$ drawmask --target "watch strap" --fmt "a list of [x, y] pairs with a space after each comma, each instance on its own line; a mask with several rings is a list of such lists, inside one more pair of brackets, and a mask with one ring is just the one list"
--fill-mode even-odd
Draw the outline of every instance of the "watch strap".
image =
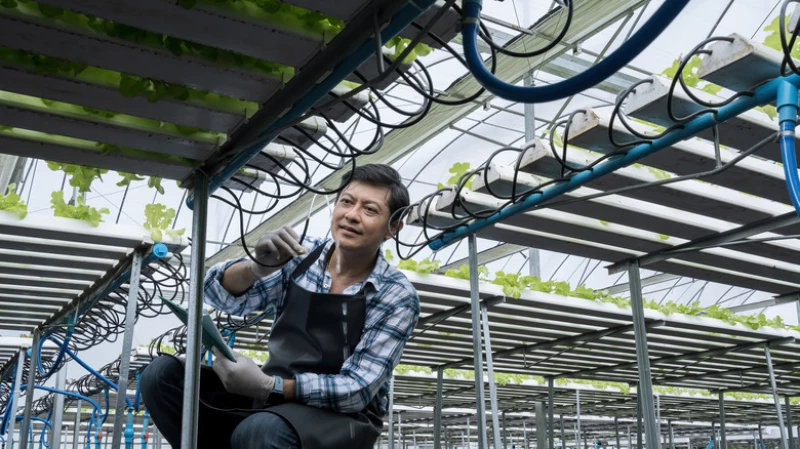
[[282, 396], [284, 395], [283, 385], [284, 381], [283, 378], [279, 377], [280, 376], [275, 376], [274, 379], [274, 386], [272, 392], [272, 393], [279, 394]]

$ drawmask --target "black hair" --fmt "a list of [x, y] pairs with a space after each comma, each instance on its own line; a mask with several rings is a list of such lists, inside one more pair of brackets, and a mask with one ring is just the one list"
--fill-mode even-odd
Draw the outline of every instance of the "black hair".
[[410, 205], [409, 193], [398, 171], [386, 164], [365, 164], [367, 165], [358, 166], [354, 169], [351, 176], [344, 176], [340, 185], [340, 189], [352, 182], [358, 182], [369, 185], [388, 188], [390, 192], [388, 203], [390, 216], [397, 220], [400, 216], [400, 214], [395, 215], [395, 212]]

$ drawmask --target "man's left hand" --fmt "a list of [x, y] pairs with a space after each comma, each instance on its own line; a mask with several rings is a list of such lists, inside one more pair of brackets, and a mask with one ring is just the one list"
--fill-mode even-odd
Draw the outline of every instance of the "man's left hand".
[[234, 351], [236, 363], [230, 361], [215, 348], [212, 348], [215, 358], [212, 367], [214, 372], [218, 375], [226, 390], [230, 393], [265, 401], [274, 388], [275, 381], [273, 377], [262, 372], [259, 366], [251, 359]]

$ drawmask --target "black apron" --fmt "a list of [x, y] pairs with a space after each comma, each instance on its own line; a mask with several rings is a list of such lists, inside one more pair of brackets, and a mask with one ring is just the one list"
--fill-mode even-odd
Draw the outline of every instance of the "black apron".
[[[366, 318], [366, 297], [362, 289], [354, 295], [310, 292], [296, 284], [295, 279], [304, 274], [318, 259], [326, 247], [324, 243], [310, 253], [296, 268], [291, 275], [283, 303], [283, 310], [273, 323], [269, 338], [269, 359], [261, 370], [267, 374], [287, 379], [306, 372], [321, 374], [338, 374], [345, 361], [353, 352], [360, 341]], [[247, 414], [264, 411], [275, 413], [289, 422], [298, 434], [302, 449], [372, 448], [382, 430], [383, 420], [378, 407], [380, 398], [374, 397], [365, 410], [355, 413], [345, 413], [284, 401], [278, 395], [271, 395], [267, 403], [252, 405], [252, 400], [225, 393], [218, 378], [211, 379], [213, 371], [207, 369], [201, 376], [201, 402], [212, 408]]]

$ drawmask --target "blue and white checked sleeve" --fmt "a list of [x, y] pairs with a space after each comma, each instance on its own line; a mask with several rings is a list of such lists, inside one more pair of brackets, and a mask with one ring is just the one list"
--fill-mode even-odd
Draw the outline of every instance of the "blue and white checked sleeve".
[[[223, 312], [238, 316], [243, 316], [251, 312], [260, 312], [272, 308], [279, 314], [282, 304], [284, 293], [288, 285], [288, 280], [290, 275], [298, 265], [301, 258], [297, 257], [288, 262], [282, 269], [269, 276], [260, 279], [248, 290], [239, 296], [234, 296], [223, 287], [220, 282], [225, 271], [232, 265], [248, 259], [244, 257], [239, 259], [233, 259], [214, 265], [207, 273], [204, 283], [204, 302]], [[318, 239], [306, 237], [302, 244], [309, 252], [322, 242]]]
[[389, 378], [395, 366], [399, 363], [403, 349], [417, 323], [420, 309], [418, 296], [414, 290], [398, 283], [388, 283], [375, 299], [381, 302], [374, 309], [373, 316], [367, 316], [361, 339], [354, 352], [345, 362], [339, 374], [332, 375], [309, 373], [303, 373], [296, 376], [296, 401], [311, 406], [330, 409], [345, 413], [357, 412], [365, 409]]

